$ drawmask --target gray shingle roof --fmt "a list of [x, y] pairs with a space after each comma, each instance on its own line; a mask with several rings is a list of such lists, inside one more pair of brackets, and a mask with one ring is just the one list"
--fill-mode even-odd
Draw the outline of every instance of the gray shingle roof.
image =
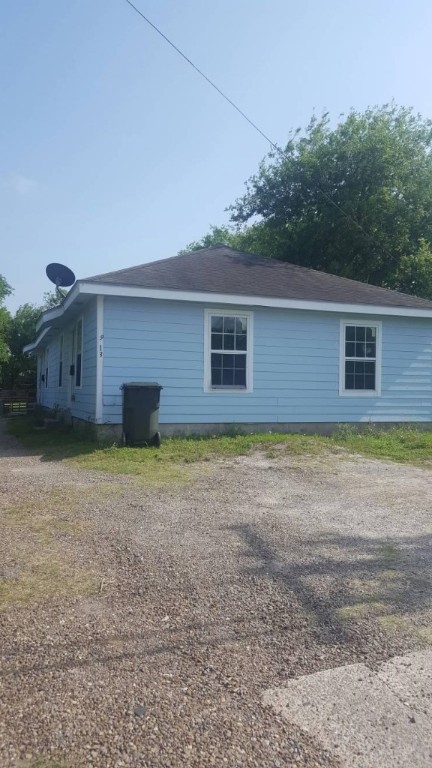
[[87, 278], [84, 282], [103, 283], [126, 286], [138, 286], [147, 288], [255, 296], [289, 299], [412, 308], [432, 309], [432, 301], [302, 267], [290, 263], [267, 259], [221, 245], [202, 249], [170, 258]]

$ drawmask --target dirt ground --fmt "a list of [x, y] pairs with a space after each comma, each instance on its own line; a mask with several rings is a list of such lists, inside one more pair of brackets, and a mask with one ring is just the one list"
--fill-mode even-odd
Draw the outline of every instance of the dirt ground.
[[391, 656], [432, 646], [431, 546], [432, 542], [431, 471], [341, 455], [268, 458], [261, 454], [193, 466], [191, 482], [152, 488], [133, 478], [88, 472], [28, 454], [3, 434], [0, 464], [0, 765], [5, 768], [21, 766], [68, 767], [252, 766], [270, 768], [295, 765], [337, 767], [337, 761], [307, 734], [261, 703], [263, 692], [303, 675], [350, 663], [363, 663], [373, 669]]

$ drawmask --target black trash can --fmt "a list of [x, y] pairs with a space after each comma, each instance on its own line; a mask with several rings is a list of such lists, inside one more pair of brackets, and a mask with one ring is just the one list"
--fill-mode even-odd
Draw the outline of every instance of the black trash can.
[[125, 444], [131, 446], [160, 445], [159, 416], [160, 393], [163, 387], [155, 382], [130, 382], [122, 384], [123, 398], [123, 431]]

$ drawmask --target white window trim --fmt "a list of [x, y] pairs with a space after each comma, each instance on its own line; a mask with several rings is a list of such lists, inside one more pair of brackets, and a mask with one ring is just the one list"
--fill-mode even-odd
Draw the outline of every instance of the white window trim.
[[[218, 308], [204, 310], [204, 392], [208, 393], [226, 395], [241, 395], [249, 393], [253, 391], [253, 312], [249, 311], [244, 311], [240, 308], [235, 310], [218, 307]], [[248, 322], [247, 331], [246, 370], [246, 388], [229, 387], [225, 388], [223, 386], [215, 387], [211, 387], [211, 325], [210, 318], [215, 315], [224, 316], [237, 316], [246, 317]]]
[[[84, 338], [84, 322], [83, 315], [76, 320], [74, 331], [75, 329], [74, 339], [75, 337], [74, 362], [74, 380], [73, 385], [74, 389], [82, 389], [83, 382], [83, 378]], [[78, 326], [81, 321], [81, 368], [80, 385], [76, 385], [77, 367], [77, 361], [78, 347], [77, 342], [78, 336], [77, 332]]]
[[[352, 319], [342, 319], [340, 322], [340, 354], [339, 377], [339, 395], [350, 397], [376, 397], [381, 396], [381, 379], [382, 357], [382, 321], [361, 321], [354, 318]], [[345, 387], [345, 330], [347, 326], [366, 327], [374, 327], [377, 329], [376, 348], [376, 359], [375, 380], [376, 386], [375, 390], [346, 390]]]

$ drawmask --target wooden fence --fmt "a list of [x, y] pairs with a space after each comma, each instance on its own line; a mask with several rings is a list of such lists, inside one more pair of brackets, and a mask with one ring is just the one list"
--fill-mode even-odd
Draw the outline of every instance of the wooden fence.
[[36, 393], [32, 390], [0, 390], [0, 411], [3, 415], [7, 415], [11, 416], [15, 415], [28, 413], [30, 411], [34, 410], [36, 403]]

